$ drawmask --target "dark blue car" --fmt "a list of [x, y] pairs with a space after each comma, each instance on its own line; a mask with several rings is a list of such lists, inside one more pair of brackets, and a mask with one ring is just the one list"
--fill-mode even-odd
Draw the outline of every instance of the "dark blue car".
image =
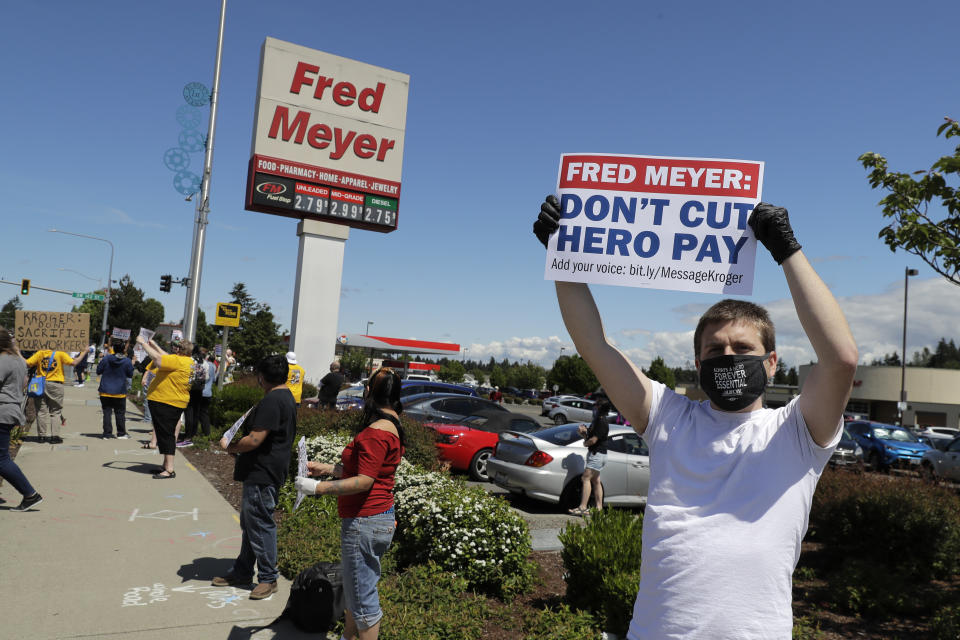
[[[425, 393], [453, 393], [475, 397], [479, 397], [477, 391], [471, 387], [436, 381], [405, 380], [401, 381], [401, 401], [408, 397]], [[337, 410], [362, 409], [364, 405], [362, 394], [346, 395], [337, 398]]]
[[863, 450], [864, 460], [873, 470], [886, 470], [892, 467], [913, 467], [919, 465], [924, 453], [932, 448], [923, 443], [909, 430], [899, 426], [869, 421], [855, 420], [847, 422], [846, 428]]

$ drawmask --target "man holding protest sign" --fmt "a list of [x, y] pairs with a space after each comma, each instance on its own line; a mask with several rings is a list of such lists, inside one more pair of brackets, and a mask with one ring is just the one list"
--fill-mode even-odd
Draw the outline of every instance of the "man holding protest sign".
[[[818, 358], [798, 397], [777, 410], [763, 409], [763, 391], [777, 364], [773, 324], [764, 308], [743, 300], [724, 300], [712, 306], [701, 318], [694, 334], [695, 362], [708, 402], [696, 403], [651, 380], [607, 339], [590, 290], [584, 282], [555, 282], [563, 320], [577, 348], [620, 411], [646, 441], [650, 449], [651, 475], [643, 529], [642, 576], [627, 638], [791, 638], [792, 629], [792, 573], [798, 559], [816, 483], [839, 438], [842, 420], [858, 359], [857, 347], [838, 304], [803, 254], [791, 228], [786, 209], [759, 202], [750, 212], [748, 226], [784, 271], [800, 321]], [[534, 225], [534, 233], [546, 247], [564, 217], [558, 198], [549, 195]]]

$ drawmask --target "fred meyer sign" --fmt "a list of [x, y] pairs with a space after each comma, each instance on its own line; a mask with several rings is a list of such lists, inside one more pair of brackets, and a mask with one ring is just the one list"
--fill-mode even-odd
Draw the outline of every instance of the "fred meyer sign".
[[233, 303], [217, 303], [215, 320], [214, 324], [218, 326], [237, 327], [239, 326], [241, 308], [239, 304]]
[[246, 209], [299, 218], [314, 219], [381, 231], [393, 231], [397, 225], [409, 75], [389, 70], [267, 37], [262, 49], [258, 97], [247, 188]]

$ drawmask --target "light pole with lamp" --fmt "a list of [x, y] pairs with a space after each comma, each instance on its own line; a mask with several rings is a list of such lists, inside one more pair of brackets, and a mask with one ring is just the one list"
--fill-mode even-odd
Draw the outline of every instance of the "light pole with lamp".
[[105, 300], [101, 332], [101, 343], [106, 337], [106, 333], [111, 295], [112, 281], [112, 266], [114, 255], [114, 246], [112, 242], [107, 239], [83, 234], [74, 233], [56, 229], [49, 229], [48, 232], [54, 232], [106, 242], [110, 246], [111, 252], [108, 273], [108, 285], [105, 289]]
[[81, 276], [89, 280], [98, 282], [98, 288], [102, 288], [102, 278], [97, 278], [89, 276], [78, 271], [73, 269], [65, 268], [57, 268], [58, 271], [62, 271], [71, 272]]
[[[372, 347], [370, 349], [370, 356], [368, 368], [368, 376], [373, 372], [372, 368], [373, 364], [373, 355], [374, 351]], [[374, 324], [374, 321], [367, 321], [366, 326], [365, 335], [369, 335], [369, 329], [370, 325]]]
[[904, 301], [903, 337], [901, 357], [901, 377], [900, 400], [898, 404], [898, 422], [899, 426], [903, 427], [903, 415], [907, 408], [907, 392], [905, 388], [906, 345], [907, 319], [908, 281], [910, 276], [916, 276], [919, 272], [917, 269], [905, 268]]

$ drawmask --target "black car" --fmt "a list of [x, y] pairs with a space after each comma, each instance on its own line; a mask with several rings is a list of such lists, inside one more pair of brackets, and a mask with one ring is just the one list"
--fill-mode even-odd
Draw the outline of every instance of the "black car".
[[454, 424], [466, 417], [490, 411], [509, 413], [507, 409], [496, 403], [482, 398], [453, 394], [426, 393], [407, 397], [403, 401], [403, 413], [409, 417], [422, 422], [428, 422]]
[[850, 433], [844, 428], [839, 442], [828, 463], [832, 467], [838, 467], [862, 469], [863, 465], [863, 450]]

